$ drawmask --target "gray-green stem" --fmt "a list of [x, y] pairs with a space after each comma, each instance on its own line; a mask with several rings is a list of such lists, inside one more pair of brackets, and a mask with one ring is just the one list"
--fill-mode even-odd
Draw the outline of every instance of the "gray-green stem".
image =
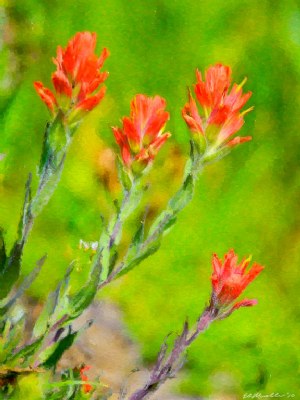
[[162, 385], [169, 379], [172, 379], [182, 367], [184, 363], [184, 355], [188, 347], [197, 339], [199, 335], [205, 331], [214, 320], [214, 313], [207, 307], [199, 318], [196, 325], [192, 331], [189, 330], [187, 322], [185, 323], [182, 331], [175, 341], [169, 356], [166, 356], [167, 350], [167, 344], [163, 344], [159, 353], [155, 364], [150, 373], [149, 378], [144, 387], [134, 392], [127, 400], [145, 400], [152, 396], [158, 389]]
[[[136, 256], [137, 258], [149, 249], [159, 238], [162, 234], [166, 226], [178, 215], [180, 211], [188, 205], [192, 199], [194, 186], [206, 163], [203, 157], [198, 154], [191, 154], [191, 158], [187, 162], [183, 182], [180, 188], [171, 199], [168, 204], [167, 208], [161, 215], [165, 214], [161, 220], [141, 245]], [[122, 260], [107, 279], [102, 282], [100, 286], [103, 287], [107, 285], [111, 281], [116, 278], [126, 270], [126, 264]], [[191, 191], [189, 196], [176, 208], [174, 205], [178, 199], [182, 194], [191, 180]]]
[[139, 192], [141, 189], [139, 180], [134, 180], [130, 189], [124, 189], [124, 193], [122, 202], [118, 211], [112, 219], [108, 225], [107, 230], [102, 233], [94, 260], [94, 265], [92, 269], [98, 264], [102, 269], [100, 282], [101, 281], [98, 288], [102, 287], [104, 282], [110, 281], [110, 264], [109, 259], [111, 255], [111, 251], [114, 245], [118, 243], [122, 234], [123, 226], [130, 214], [133, 208], [137, 206], [140, 200]]

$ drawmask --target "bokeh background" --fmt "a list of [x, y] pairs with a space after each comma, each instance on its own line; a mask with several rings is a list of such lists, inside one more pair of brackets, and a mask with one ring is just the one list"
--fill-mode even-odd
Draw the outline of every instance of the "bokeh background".
[[[247, 117], [242, 134], [253, 134], [253, 141], [238, 148], [229, 156], [205, 170], [199, 180], [194, 200], [182, 213], [176, 226], [164, 240], [160, 251], [140, 265], [136, 270], [106, 289], [102, 296], [116, 302], [122, 310], [131, 338], [139, 344], [146, 364], [153, 361], [164, 337], [170, 332], [179, 331], [185, 318], [195, 319], [208, 298], [210, 290], [211, 255], [214, 251], [221, 255], [233, 247], [240, 256], [252, 254], [254, 260], [266, 266], [265, 271], [249, 289], [246, 295], [260, 299], [258, 306], [238, 311], [228, 319], [214, 325], [190, 349], [183, 379], [177, 382], [177, 390], [187, 394], [208, 396], [219, 393], [240, 397], [245, 393], [294, 393], [299, 396], [299, 282], [298, 267], [300, 259], [299, 205], [300, 87], [300, 7], [299, 1], [243, 0], [147, 0], [111, 0], [107, 1], [93, 0], [0, 0], [1, 37], [0, 86], [0, 152], [7, 155], [0, 165], [0, 225], [4, 228], [8, 245], [14, 241], [23, 195], [24, 183], [29, 171], [35, 172], [39, 159], [44, 127], [48, 117], [47, 109], [34, 92], [32, 81], [41, 80], [50, 87], [50, 74], [55, 69], [51, 61], [58, 44], [65, 46], [69, 38], [78, 31], [89, 30], [98, 33], [98, 52], [105, 46], [109, 48], [111, 55], [104, 65], [110, 73], [107, 83], [108, 91], [102, 105], [90, 115], [78, 132], [69, 154], [59, 188], [36, 223], [24, 256], [23, 273], [30, 271], [37, 259], [47, 251], [49, 258], [30, 294], [41, 301], [55, 285], [72, 259], [80, 259], [73, 283], [75, 289], [86, 275], [89, 259], [78, 250], [79, 240], [97, 240], [100, 233], [100, 213], [109, 216], [113, 209], [111, 201], [119, 195], [114, 162], [116, 147], [110, 128], [129, 112], [129, 102], [136, 93], [159, 94], [166, 98], [171, 117], [168, 127], [173, 136], [159, 156], [149, 177], [151, 186], [144, 203], [150, 205], [150, 218], [160, 211], [181, 181], [182, 169], [188, 153], [189, 134], [181, 117], [181, 109], [186, 100], [187, 87], [195, 81], [194, 71], [218, 62], [231, 65], [236, 83], [248, 76], [246, 88], [254, 92], [250, 102], [256, 108]], [[125, 243], [137, 223], [131, 220], [125, 231]]]

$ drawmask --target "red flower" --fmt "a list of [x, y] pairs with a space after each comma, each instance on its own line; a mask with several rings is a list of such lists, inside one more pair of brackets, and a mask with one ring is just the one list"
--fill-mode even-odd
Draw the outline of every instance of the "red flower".
[[215, 253], [213, 257], [213, 272], [211, 277], [213, 290], [212, 297], [212, 304], [218, 309], [226, 309], [231, 306], [229, 313], [242, 306], [251, 306], [257, 304], [256, 299], [248, 300], [250, 299], [245, 299], [239, 302], [233, 303], [264, 268], [256, 262], [248, 272], [245, 272], [250, 262], [250, 259], [245, 259], [239, 264], [237, 263], [238, 259], [233, 250], [231, 250], [225, 255], [223, 264]]
[[[84, 367], [80, 369], [80, 372], [81, 380], [85, 382], [88, 382], [88, 378], [85, 372], [91, 369], [91, 366], [84, 366]], [[90, 384], [86, 383], [82, 385], [84, 386], [83, 387], [84, 393], [88, 393], [92, 390], [92, 386]]]
[[234, 84], [230, 92], [228, 91], [231, 84], [231, 68], [217, 63], [215, 66], [211, 66], [206, 72], [204, 81], [201, 74], [197, 69], [196, 74], [197, 82], [194, 87], [195, 94], [199, 104], [201, 106], [199, 111], [197, 104], [190, 93], [189, 97], [189, 101], [184, 107], [182, 113], [183, 117], [192, 133], [197, 136], [203, 136], [207, 142], [209, 142], [218, 147], [222, 145], [232, 147], [240, 143], [251, 140], [251, 136], [243, 137], [236, 137], [235, 139], [229, 140], [244, 124], [244, 115], [248, 112], [252, 110], [252, 107], [240, 114], [240, 111], [252, 94], [251, 92], [244, 94], [242, 92], [242, 87], [246, 80], [243, 81], [240, 85]]
[[195, 93], [199, 102], [203, 108], [210, 110], [219, 105], [221, 101], [223, 95], [227, 92], [230, 85], [231, 70], [230, 67], [217, 64], [218, 65], [209, 68], [206, 72], [205, 77], [206, 81], [202, 81], [202, 76], [200, 71], [196, 70], [197, 83], [195, 86]]
[[170, 137], [170, 133], [162, 133], [166, 123], [169, 118], [169, 113], [165, 111], [166, 103], [164, 99], [158, 96], [151, 98], [141, 94], [137, 94], [131, 103], [131, 110], [130, 117], [123, 117], [123, 128], [113, 127], [112, 129], [117, 143], [120, 147], [123, 161], [127, 167], [140, 172], [154, 159], [158, 151], [165, 142]]
[[65, 50], [59, 46], [57, 50], [57, 57], [53, 60], [57, 69], [52, 75], [52, 80], [56, 95], [55, 95], [40, 82], [33, 83], [37, 92], [52, 113], [54, 114], [58, 107], [65, 113], [70, 110], [77, 110], [77, 114], [80, 110], [87, 111], [92, 110], [101, 100], [104, 96], [106, 87], [102, 86], [98, 92], [95, 92], [108, 76], [108, 72], [99, 72], [109, 54], [107, 49], [104, 48], [99, 58], [94, 52], [96, 44], [96, 34], [88, 32], [79, 32], [70, 40]]
[[34, 86], [38, 94], [41, 98], [42, 100], [47, 106], [51, 112], [54, 112], [54, 108], [55, 108], [57, 104], [54, 94], [49, 89], [45, 88], [41, 82], [36, 82], [35, 81]]

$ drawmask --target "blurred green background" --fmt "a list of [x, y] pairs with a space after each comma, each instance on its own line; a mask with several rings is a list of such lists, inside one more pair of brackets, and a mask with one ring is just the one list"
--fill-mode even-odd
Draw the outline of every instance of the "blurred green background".
[[[259, 299], [258, 306], [236, 312], [232, 317], [211, 327], [190, 349], [184, 377], [177, 389], [187, 394], [200, 395], [227, 393], [240, 397], [247, 392], [289, 392], [299, 396], [299, 286], [298, 267], [300, 259], [299, 205], [300, 91], [300, 6], [299, 1], [235, 0], [150, 0], [146, 1], [136, 0], [62, 0], [0, 0], [0, 16], [1, 24], [0, 99], [1, 119], [0, 152], [7, 155], [0, 165], [0, 188], [1, 196], [0, 225], [5, 229], [8, 245], [13, 243], [23, 197], [24, 182], [29, 171], [35, 172], [39, 159], [44, 127], [48, 117], [47, 110], [35, 93], [32, 84], [34, 80], [42, 80], [46, 86], [51, 86], [50, 75], [55, 68], [51, 61], [58, 44], [65, 46], [69, 38], [78, 31], [88, 30], [98, 32], [98, 53], [104, 46], [109, 48], [111, 55], [104, 65], [110, 74], [107, 94], [101, 106], [91, 114], [77, 134], [68, 157], [61, 182], [53, 198], [36, 223], [24, 256], [23, 273], [30, 271], [37, 259], [47, 251], [49, 258], [31, 293], [39, 299], [47, 296], [49, 288], [53, 288], [71, 260], [82, 256], [78, 249], [79, 240], [98, 240], [101, 213], [107, 216], [113, 211], [111, 200], [118, 196], [112, 148], [117, 150], [110, 128], [129, 112], [129, 102], [135, 93], [158, 94], [166, 98], [171, 117], [168, 127], [173, 136], [156, 161], [150, 177], [151, 188], [145, 201], [150, 204], [150, 215], [157, 214], [180, 183], [183, 165], [188, 153], [189, 134], [181, 117], [181, 109], [186, 100], [187, 86], [194, 84], [196, 67], [202, 70], [214, 63], [221, 62], [232, 66], [234, 81], [239, 82], [247, 75], [246, 89], [254, 91], [250, 102], [256, 109], [247, 116], [242, 135], [253, 134], [253, 141], [240, 147], [229, 156], [206, 170], [199, 180], [195, 199], [180, 216], [177, 225], [164, 240], [162, 248], [133, 272], [107, 289], [104, 294], [117, 302], [124, 312], [126, 322], [133, 339], [140, 343], [145, 362], [153, 361], [163, 338], [171, 331], [179, 331], [186, 316], [193, 321], [202, 309], [210, 293], [211, 254], [216, 251], [220, 256], [233, 247], [240, 256], [252, 254], [254, 259], [267, 267], [245, 295]], [[82, 281], [87, 269], [83, 264], [75, 271], [74, 288]], [[125, 242], [136, 224], [132, 220], [125, 232]]]

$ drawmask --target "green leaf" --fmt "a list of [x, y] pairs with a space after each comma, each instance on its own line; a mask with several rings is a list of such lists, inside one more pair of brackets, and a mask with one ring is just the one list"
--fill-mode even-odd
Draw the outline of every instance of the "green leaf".
[[98, 263], [101, 258], [101, 280], [105, 280], [109, 272], [110, 258], [111, 240], [114, 228], [114, 224], [118, 222], [116, 220], [117, 216], [115, 216], [114, 220], [111, 221], [108, 228], [103, 224], [103, 230], [100, 238], [96, 255], [96, 257], [94, 260], [94, 267]]
[[157, 242], [152, 243], [145, 249], [139, 254], [135, 255], [137, 256], [133, 258], [128, 263], [124, 265], [123, 269], [117, 274], [117, 278], [126, 274], [138, 265], [144, 260], [154, 253], [159, 249], [160, 245], [160, 240], [155, 241]]
[[7, 358], [7, 363], [8, 361], [10, 366], [19, 365], [21, 359], [26, 361], [29, 357], [33, 355], [43, 342], [44, 336], [41, 336], [36, 340], [28, 344], [26, 344], [20, 348], [17, 352], [13, 353]]
[[62, 122], [62, 116], [60, 111], [53, 122], [47, 125], [44, 137], [44, 141], [41, 159], [39, 169], [40, 180], [37, 192], [30, 205], [30, 211], [33, 217], [37, 216], [48, 202], [56, 188], [60, 179], [68, 149], [71, 142], [71, 133], [68, 127], [64, 126]]
[[144, 192], [148, 188], [144, 187], [141, 187], [141, 181], [137, 179], [131, 183], [132, 185], [129, 191], [124, 189], [122, 204], [118, 208], [117, 214], [113, 216], [108, 225], [108, 227], [103, 229], [99, 242], [97, 253], [98, 256], [101, 251], [101, 262], [102, 266], [101, 277], [102, 282], [106, 280], [114, 264], [111, 262], [115, 260], [110, 256], [116, 247], [120, 242], [122, 235], [122, 229], [125, 222], [129, 215], [135, 211], [139, 203]]
[[50, 159], [52, 155], [52, 150], [49, 141], [49, 136], [51, 129], [51, 123], [47, 122], [44, 134], [43, 146], [42, 150], [40, 163], [39, 168], [39, 175], [41, 175], [47, 161], [48, 160]]
[[55, 316], [54, 315], [55, 320], [59, 320], [62, 316], [66, 314], [66, 310], [68, 309], [70, 300], [69, 296], [70, 282], [70, 277], [76, 263], [74, 260], [69, 266], [64, 277], [58, 286], [57, 291], [57, 299], [55, 313], [54, 312]]
[[30, 173], [25, 186], [25, 196], [24, 200], [22, 213], [18, 229], [18, 238], [13, 247], [8, 258], [6, 258], [6, 262], [2, 272], [0, 287], [0, 300], [6, 297], [19, 277], [21, 264], [22, 252], [23, 254], [24, 240], [21, 239], [25, 236], [23, 231], [28, 228], [29, 219], [31, 218], [29, 207], [31, 199], [31, 175]]
[[167, 209], [168, 210], [162, 212], [153, 223], [150, 228], [149, 231], [147, 239], [148, 241], [152, 241], [151, 239], [153, 236], [153, 240], [154, 240], [158, 237], [165, 231], [171, 227], [176, 221], [176, 217], [173, 210]]
[[44, 352], [40, 354], [40, 359], [42, 363], [41, 366], [47, 369], [49, 369], [56, 366], [57, 362], [59, 361], [63, 354], [73, 343], [79, 334], [80, 334], [89, 327], [90, 327], [93, 321], [88, 321], [81, 329], [75, 332], [69, 333], [63, 338], [58, 342], [47, 348]]
[[18, 241], [22, 240], [22, 237], [24, 237], [24, 230], [29, 223], [29, 221], [32, 217], [30, 211], [30, 204], [32, 199], [31, 186], [32, 179], [32, 175], [33, 174], [29, 173], [25, 186], [25, 193], [22, 212], [21, 218], [19, 222], [18, 231]]
[[118, 177], [121, 184], [124, 190], [128, 191], [131, 189], [132, 183], [131, 176], [130, 178], [129, 172], [126, 171], [122, 162], [118, 156], [117, 158], [117, 165]]
[[101, 253], [95, 261], [88, 281], [70, 300], [68, 312], [71, 318], [76, 318], [90, 305], [94, 298], [97, 292], [98, 286], [100, 282], [101, 270], [102, 272]]
[[66, 150], [61, 156], [58, 164], [54, 170], [51, 161], [46, 165], [48, 169], [43, 177], [43, 184], [40, 185], [40, 189], [39, 191], [32, 201], [30, 211], [34, 217], [38, 216], [42, 210], [47, 204], [52, 196], [60, 180], [62, 171], [64, 166], [64, 163], [66, 155]]
[[144, 221], [142, 221], [139, 226], [134, 236], [131, 244], [128, 250], [126, 257], [126, 262], [128, 262], [134, 258], [138, 253], [142, 244], [144, 237]]
[[29, 288], [38, 275], [47, 257], [46, 255], [41, 258], [41, 259], [37, 261], [36, 265], [37, 265], [35, 269], [26, 277], [25, 277], [23, 281], [12, 297], [4, 304], [0, 301], [0, 316], [2, 316], [8, 311], [10, 307], [12, 307], [19, 297], [21, 297], [25, 291]]
[[47, 124], [45, 129], [43, 146], [39, 169], [39, 175], [42, 176], [46, 173], [54, 172], [57, 168], [61, 161], [61, 156], [65, 153], [65, 149], [70, 139], [71, 134], [62, 123], [62, 114], [59, 112], [53, 122]]
[[119, 218], [122, 224], [136, 209], [141, 201], [142, 197], [147, 190], [149, 186], [142, 186], [142, 181], [137, 178], [136, 179], [132, 184], [131, 190], [129, 191], [125, 191], [124, 198], [121, 207], [120, 211]]
[[7, 256], [6, 255], [5, 243], [4, 238], [3, 230], [4, 229], [0, 228], [0, 274], [1, 274], [5, 266]]
[[0, 289], [0, 299], [4, 299], [9, 293], [15, 283], [19, 277], [20, 271], [22, 251], [23, 245], [17, 242], [16, 242], [11, 252], [11, 254], [7, 260], [5, 268], [1, 274]]
[[46, 332], [52, 315], [55, 309], [57, 300], [57, 295], [56, 297], [55, 292], [53, 292], [48, 296], [47, 301], [42, 310], [34, 326], [33, 331], [33, 337], [39, 337], [44, 333]]
[[194, 189], [194, 182], [192, 174], [189, 173], [186, 178], [181, 188], [174, 196], [169, 202], [167, 210], [163, 211], [156, 219], [152, 225], [149, 231], [147, 239], [145, 243], [155, 241], [174, 225], [177, 219], [177, 214], [192, 200]]
[[186, 177], [182, 187], [181, 188], [173, 197], [170, 201], [169, 203], [169, 207], [173, 210], [174, 214], [176, 214], [189, 204], [193, 197], [194, 189], [194, 181], [192, 173], [190, 173]]
[[34, 326], [33, 331], [33, 337], [39, 337], [46, 332], [51, 323], [52, 322], [61, 318], [62, 314], [66, 314], [66, 311], [69, 305], [69, 300], [68, 295], [70, 275], [73, 270], [74, 266], [74, 262], [70, 264], [64, 277], [57, 287], [56, 290], [49, 295], [47, 301]]
[[108, 276], [111, 273], [114, 268], [116, 264], [117, 258], [118, 260], [118, 255], [117, 246], [114, 245], [111, 250], [110, 254], [109, 265], [109, 269]]
[[22, 340], [24, 335], [25, 323], [25, 316], [23, 315], [17, 322], [13, 324], [5, 338], [5, 341], [2, 349], [0, 357], [0, 361], [1, 363], [5, 363], [7, 359], [12, 353], [13, 351], [16, 347]]
[[78, 399], [78, 395], [77, 397], [76, 394], [80, 394], [80, 390], [82, 385], [82, 381], [80, 378], [80, 374], [79, 369], [73, 369], [69, 368], [63, 372], [61, 377], [61, 381], [50, 382], [47, 386], [53, 388], [46, 392], [46, 398], [50, 400], [60, 400], [62, 399], [67, 400], [71, 400]]

